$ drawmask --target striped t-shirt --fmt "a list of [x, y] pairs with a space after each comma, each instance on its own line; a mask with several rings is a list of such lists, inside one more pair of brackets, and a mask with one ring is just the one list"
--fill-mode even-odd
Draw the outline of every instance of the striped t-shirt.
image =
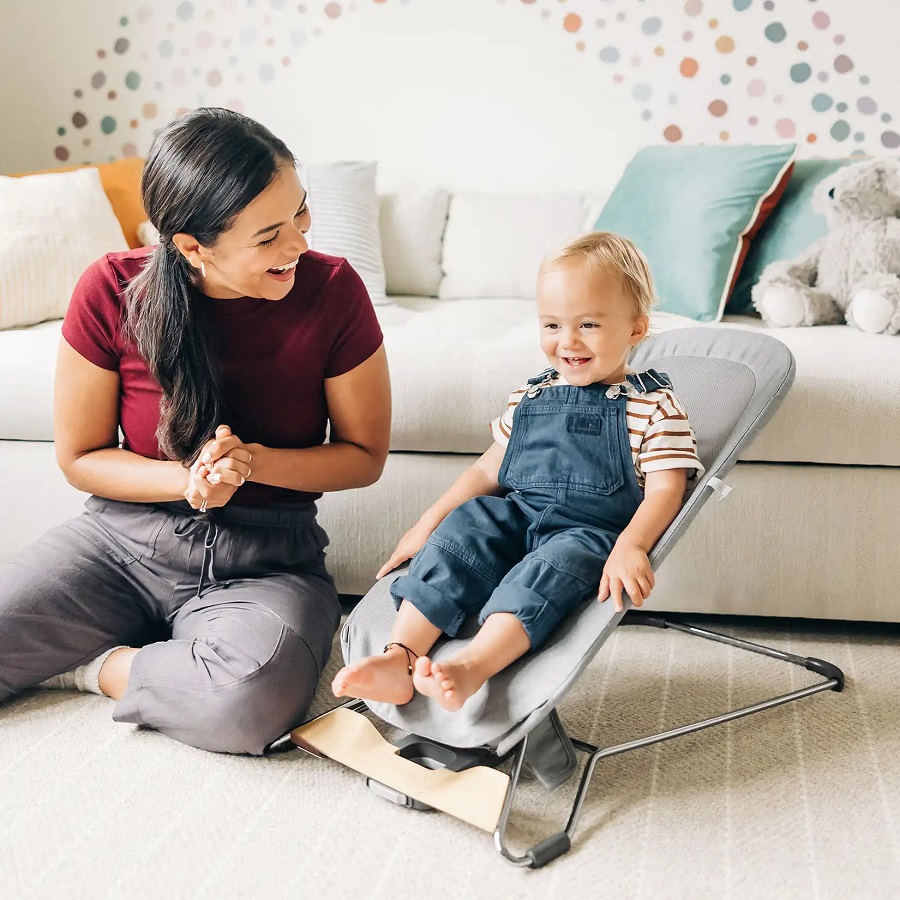
[[[615, 397], [623, 390], [626, 394], [626, 419], [633, 462], [639, 485], [643, 490], [646, 473], [681, 468], [691, 469], [689, 481], [702, 476], [704, 469], [697, 454], [696, 440], [685, 411], [670, 387], [642, 392], [626, 381], [610, 386], [606, 396]], [[495, 442], [506, 448], [512, 429], [515, 410], [530, 385], [526, 385], [510, 394], [506, 411], [490, 423]], [[545, 384], [548, 388], [570, 384], [558, 374]]]

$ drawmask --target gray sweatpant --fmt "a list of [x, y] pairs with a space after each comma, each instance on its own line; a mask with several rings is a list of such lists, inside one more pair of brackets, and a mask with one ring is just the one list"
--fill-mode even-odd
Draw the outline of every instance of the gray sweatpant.
[[255, 509], [227, 506], [201, 517], [184, 504], [135, 504], [90, 497], [82, 515], [48, 532], [12, 563], [0, 568], [0, 702], [119, 644], [142, 647], [134, 659], [127, 692], [115, 706], [113, 719], [152, 727], [194, 747], [221, 752], [260, 754], [267, 744], [301, 722], [331, 650], [340, 615], [339, 599], [324, 564], [325, 533], [315, 521], [315, 504], [289, 510]]

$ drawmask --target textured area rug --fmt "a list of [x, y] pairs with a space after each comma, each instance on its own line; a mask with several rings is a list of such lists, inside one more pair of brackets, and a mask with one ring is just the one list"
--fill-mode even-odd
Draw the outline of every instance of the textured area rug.
[[[571, 852], [540, 871], [515, 870], [500, 859], [487, 834], [438, 813], [418, 813], [392, 805], [367, 791], [359, 774], [298, 752], [258, 759], [212, 755], [181, 745], [157, 733], [112, 722], [110, 700], [67, 692], [34, 691], [0, 708], [0, 896], [7, 898], [258, 898], [268, 897], [477, 898], [582, 896], [644, 898], [897, 897], [900, 890], [900, 640], [896, 629], [786, 624], [737, 624], [731, 620], [709, 626], [796, 653], [828, 659], [844, 668], [848, 681], [844, 694], [828, 692], [733, 723], [600, 763]], [[621, 626], [559, 708], [570, 734], [605, 747], [811, 684], [816, 677], [800, 669], [679, 633]], [[514, 813], [510, 840], [517, 852], [563, 827], [577, 778], [549, 795], [528, 775]], [[335, 652], [316, 700], [314, 713], [334, 705], [326, 687], [339, 661]]]

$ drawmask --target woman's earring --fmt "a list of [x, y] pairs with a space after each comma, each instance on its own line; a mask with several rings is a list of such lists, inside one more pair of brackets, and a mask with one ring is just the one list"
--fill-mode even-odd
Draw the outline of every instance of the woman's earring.
[[202, 260], [200, 266], [201, 275], [204, 279], [206, 277], [206, 273], [205, 264]]

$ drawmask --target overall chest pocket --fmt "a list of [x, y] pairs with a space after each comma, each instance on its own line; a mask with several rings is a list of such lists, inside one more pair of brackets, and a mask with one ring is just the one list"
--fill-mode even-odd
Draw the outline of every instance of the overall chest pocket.
[[628, 448], [622, 445], [619, 407], [607, 406], [602, 408], [533, 406], [516, 411], [509, 463], [505, 474], [507, 483], [514, 489], [542, 488], [563, 489], [602, 495], [612, 494], [624, 484], [623, 458]]

